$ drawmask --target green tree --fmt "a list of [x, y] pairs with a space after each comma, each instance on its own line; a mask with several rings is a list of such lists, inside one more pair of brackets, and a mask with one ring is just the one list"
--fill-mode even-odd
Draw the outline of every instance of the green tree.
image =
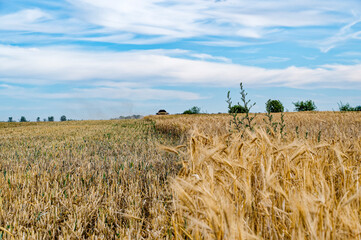
[[343, 104], [341, 101], [338, 105], [339, 107], [339, 111], [353, 111], [353, 109], [350, 105], [349, 103]]
[[269, 99], [266, 103], [266, 109], [267, 113], [284, 112], [284, 107], [282, 103], [280, 102], [282, 101], [277, 100], [273, 100]]
[[339, 107], [339, 111], [361, 111], [361, 106], [351, 107], [349, 103], [343, 104], [341, 101], [339, 105], [338, 103]]
[[356, 106], [354, 109], [354, 111], [361, 111], [361, 104], [360, 106]]
[[8, 122], [13, 122], [13, 117], [9, 117], [8, 120]]
[[299, 112], [302, 111], [313, 111], [317, 109], [315, 108], [317, 108], [315, 104], [312, 100], [309, 100], [305, 101], [299, 101], [295, 103], [293, 103], [295, 107], [295, 110]]
[[63, 115], [60, 117], [60, 121], [66, 121], [67, 120], [65, 115]]
[[40, 122], [40, 116], [39, 118], [38, 116], [36, 121], [39, 122]]
[[245, 113], [249, 110], [244, 107], [244, 106], [237, 104], [238, 105], [234, 105], [229, 108], [228, 113]]
[[24, 117], [26, 116], [21, 116], [20, 121], [21, 122], [27, 122], [26, 118]]
[[183, 112], [183, 114], [199, 114], [201, 109], [199, 107], [195, 106], [193, 106], [193, 107]]
[[53, 122], [54, 121], [54, 117], [53, 116], [49, 116], [48, 119], [49, 122]]

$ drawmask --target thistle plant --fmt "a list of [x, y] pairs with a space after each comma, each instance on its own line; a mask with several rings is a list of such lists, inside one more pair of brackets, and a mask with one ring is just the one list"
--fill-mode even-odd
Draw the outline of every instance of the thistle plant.
[[279, 132], [281, 136], [282, 140], [286, 134], [285, 129], [286, 123], [285, 125], [284, 115], [282, 111], [281, 114], [280, 120], [279, 122], [275, 121], [273, 121], [273, 116], [269, 110], [268, 108], [265, 116], [267, 117], [262, 120], [267, 124], [266, 127], [266, 132], [270, 135], [272, 135], [271, 129], [273, 130], [273, 134], [277, 134], [278, 128], [279, 126]]
[[295, 130], [296, 134], [296, 137], [299, 138], [299, 126], [296, 126]]
[[285, 125], [284, 115], [282, 111], [281, 115], [280, 122], [278, 122], [279, 127], [280, 125], [280, 130], [281, 138], [285, 138], [284, 137], [286, 134], [286, 132], [284, 131], [286, 124]]
[[238, 113], [237, 111], [233, 111], [231, 110], [236, 108], [232, 105], [232, 101], [230, 96], [230, 92], [229, 90], [227, 94], [227, 98], [226, 102], [228, 103], [229, 114], [233, 117], [230, 121], [230, 127], [234, 126], [235, 129], [240, 132], [242, 131], [242, 136], [243, 136], [247, 128], [248, 129], [252, 131], [254, 130], [254, 125], [253, 121], [256, 116], [256, 114], [252, 115], [251, 117], [249, 113], [251, 109], [257, 103], [251, 103], [251, 100], [247, 100], [247, 96], [248, 94], [243, 87], [243, 83], [240, 83], [240, 88], [241, 100], [242, 104], [241, 105], [238, 101], [238, 106], [242, 106], [245, 110], [245, 111], [244, 115], [240, 118], [238, 117]]
[[274, 122], [273, 119], [273, 115], [271, 113], [267, 111], [266, 115], [265, 116], [267, 117], [262, 120], [266, 123], [264, 124], [267, 124], [266, 128], [266, 132], [270, 135], [272, 134], [271, 131], [272, 128], [273, 132], [273, 133], [277, 133], [278, 122]]

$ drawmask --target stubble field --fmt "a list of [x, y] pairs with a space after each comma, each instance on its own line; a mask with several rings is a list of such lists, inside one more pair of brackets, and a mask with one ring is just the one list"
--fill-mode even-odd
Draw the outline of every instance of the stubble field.
[[[354, 112], [347, 113], [333, 112], [309, 112], [303, 113], [285, 113], [283, 131], [264, 121], [265, 115], [259, 114], [256, 118], [254, 131], [237, 132], [229, 125], [230, 115], [201, 115], [149, 116], [142, 120], [74, 121], [55, 123], [0, 123], [0, 238], [7, 239], [216, 239], [361, 239], [361, 191], [360, 187], [361, 159], [361, 114]], [[280, 114], [274, 114], [273, 122], [280, 122]]]

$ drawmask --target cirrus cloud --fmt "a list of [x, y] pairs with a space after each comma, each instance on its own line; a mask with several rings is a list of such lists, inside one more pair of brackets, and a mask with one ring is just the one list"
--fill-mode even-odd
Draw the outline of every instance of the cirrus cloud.
[[[291, 40], [292, 41], [307, 40], [298, 35], [298, 39], [291, 39], [288, 33], [298, 29], [303, 29], [307, 34], [308, 28], [334, 26], [339, 27], [346, 26], [358, 19], [361, 13], [361, 6], [357, 0], [349, 0], [341, 1], [335, 0], [301, 1], [295, 0], [287, 1], [261, 0], [256, 2], [251, 0], [241, 1], [236, 0], [218, 1], [202, 0], [198, 1], [182, 0], [134, 0], [130, 1], [106, 0], [71, 0], [61, 1], [56, 12], [53, 8], [47, 9], [44, 3], [38, 7], [34, 7], [35, 1], [30, 0], [28, 4], [34, 3], [27, 8], [27, 2], [20, 10], [10, 12], [0, 15], [0, 30], [9, 31], [13, 34], [5, 34], [2, 41], [7, 42], [15, 41], [19, 43], [26, 41], [31, 41], [29, 34], [35, 39], [39, 40], [39, 34], [47, 35], [47, 39], [40, 39], [45, 42], [51, 40], [104, 42], [122, 44], [153, 44], [173, 42], [185, 39], [190, 39], [200, 44], [211, 46], [221, 45], [233, 47], [254, 44], [264, 44], [268, 42]], [[322, 51], [326, 51], [340, 38], [335, 31], [328, 34], [330, 39], [326, 40], [324, 36], [318, 34], [311, 29], [309, 33], [314, 35], [314, 41], [324, 40], [324, 44], [316, 44]]]

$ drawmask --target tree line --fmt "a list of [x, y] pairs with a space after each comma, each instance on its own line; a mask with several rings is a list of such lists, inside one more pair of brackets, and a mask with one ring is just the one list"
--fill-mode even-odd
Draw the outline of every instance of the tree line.
[[[43, 121], [45, 122], [49, 121], [47, 122], [54, 122], [54, 116], [50, 116], [46, 119], [47, 118], [43, 118]], [[25, 116], [21, 116], [21, 119], [20, 117], [19, 122], [30, 122], [30, 120], [27, 120]], [[63, 115], [60, 117], [60, 121], [68, 121], [68, 120], [65, 115]], [[8, 122], [15, 122], [17, 121], [12, 118], [14, 117], [9, 117], [8, 120]], [[41, 122], [41, 118], [39, 117], [37, 117], [36, 122]]]
[[[226, 101], [228, 104], [228, 113], [250, 113], [251, 109], [256, 103], [250, 104], [250, 100], [246, 100], [246, 96], [249, 94], [245, 92], [242, 82], [240, 83], [241, 95], [241, 100], [242, 104], [238, 103], [233, 106], [230, 96], [230, 92], [228, 92]], [[301, 101], [293, 102], [295, 109], [294, 110], [298, 112], [307, 111], [315, 111], [317, 108], [313, 100], [307, 100], [305, 101]], [[284, 107], [281, 101], [273, 99], [269, 99], [265, 105], [267, 113], [271, 113], [284, 112]], [[361, 111], [361, 106], [351, 107], [349, 103], [345, 104], [341, 103], [337, 105], [339, 106], [339, 111]], [[185, 111], [184, 110], [183, 114], [197, 114], [201, 113], [201, 109], [199, 107], [195, 106]]]

